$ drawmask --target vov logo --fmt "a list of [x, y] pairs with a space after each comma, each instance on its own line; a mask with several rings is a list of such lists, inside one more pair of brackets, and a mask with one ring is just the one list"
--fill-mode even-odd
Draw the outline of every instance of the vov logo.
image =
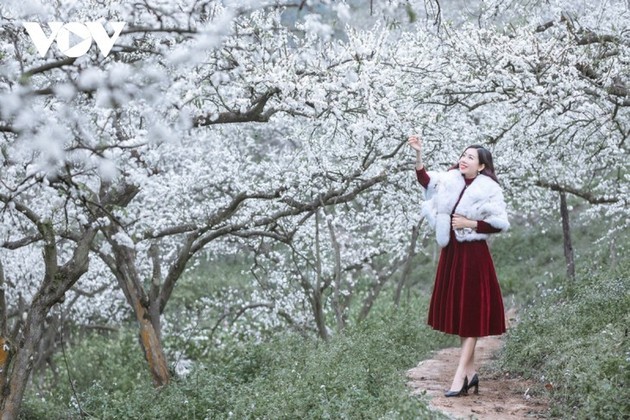
[[[72, 22], [68, 23], [56, 22], [48, 22], [51, 34], [48, 38], [38, 22], [22, 22], [25, 28], [38, 51], [41, 57], [44, 57], [55, 40], [60, 51], [65, 55], [69, 57], [79, 57], [86, 54], [92, 45], [92, 40], [94, 40], [104, 57], [106, 57], [117, 40], [126, 22], [110, 22], [110, 26], [114, 29], [114, 33], [112, 37], [109, 36], [101, 23], [97, 22]], [[80, 39], [78, 43], [70, 46], [71, 34]]]

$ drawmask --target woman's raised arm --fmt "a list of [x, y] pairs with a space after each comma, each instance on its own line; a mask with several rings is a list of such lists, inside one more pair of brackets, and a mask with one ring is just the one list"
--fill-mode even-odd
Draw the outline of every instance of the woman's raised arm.
[[422, 141], [420, 135], [411, 135], [408, 139], [408, 143], [410, 147], [416, 151], [416, 169], [421, 170], [424, 166], [422, 160]]
[[419, 182], [424, 188], [428, 187], [430, 180], [429, 176], [424, 168], [422, 157], [422, 141], [420, 137], [421, 136], [413, 135], [409, 137], [408, 142], [409, 146], [416, 151], [416, 166], [415, 164], [417, 178]]

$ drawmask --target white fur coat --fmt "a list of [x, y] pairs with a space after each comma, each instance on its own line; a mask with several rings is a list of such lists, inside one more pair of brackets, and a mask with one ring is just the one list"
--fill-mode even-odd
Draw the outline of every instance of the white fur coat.
[[[429, 171], [430, 181], [425, 192], [425, 201], [422, 206], [422, 213], [426, 218], [430, 226], [435, 229], [437, 242], [441, 247], [445, 247], [449, 242], [451, 226], [451, 214], [458, 214], [472, 220], [481, 220], [502, 231], [506, 231], [509, 227], [505, 202], [501, 188], [494, 180], [483, 174], [478, 175], [467, 188], [463, 177], [458, 169], [453, 169], [447, 172], [437, 172]], [[468, 228], [455, 230], [456, 238], [459, 242], [486, 239], [489, 234], [477, 233], [474, 229]], [[465, 187], [466, 189], [456, 209], [454, 207], [461, 192]]]

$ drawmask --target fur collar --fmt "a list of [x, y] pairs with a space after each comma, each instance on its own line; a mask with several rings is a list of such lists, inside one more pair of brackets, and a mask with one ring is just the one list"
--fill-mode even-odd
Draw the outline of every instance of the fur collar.
[[[422, 206], [422, 213], [427, 219], [430, 226], [436, 230], [436, 238], [439, 245], [444, 248], [449, 242], [451, 226], [451, 214], [457, 213], [472, 220], [482, 220], [503, 232], [509, 228], [505, 203], [500, 185], [487, 176], [480, 174], [467, 186], [462, 175], [457, 168], [446, 172], [429, 172], [430, 182], [425, 192], [425, 201]], [[467, 228], [455, 230], [457, 241], [468, 241], [486, 239], [488, 234], [477, 233], [474, 229]], [[456, 208], [454, 208], [463, 189], [465, 190]]]

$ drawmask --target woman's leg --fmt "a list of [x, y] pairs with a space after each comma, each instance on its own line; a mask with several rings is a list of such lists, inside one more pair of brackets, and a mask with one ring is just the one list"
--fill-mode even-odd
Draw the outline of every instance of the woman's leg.
[[450, 391], [459, 391], [462, 389], [466, 376], [472, 377], [475, 372], [474, 363], [474, 355], [477, 339], [476, 337], [461, 337], [461, 351], [459, 364], [451, 386]]

